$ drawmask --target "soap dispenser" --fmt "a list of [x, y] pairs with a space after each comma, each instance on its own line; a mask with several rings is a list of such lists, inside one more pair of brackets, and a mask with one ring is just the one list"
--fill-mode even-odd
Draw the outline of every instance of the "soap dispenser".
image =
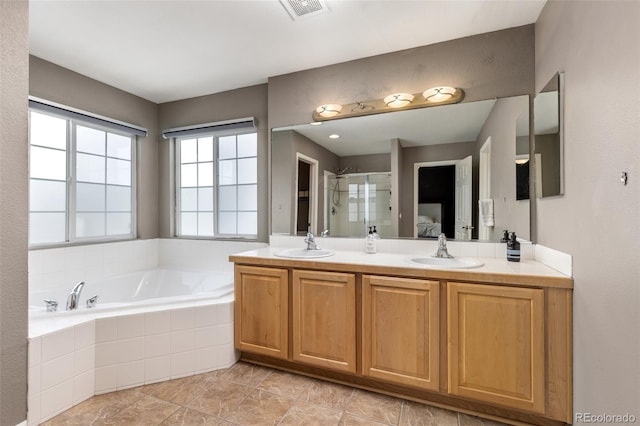
[[500, 240], [501, 243], [507, 243], [509, 240], [509, 231], [504, 229], [502, 238]]
[[513, 262], [519, 262], [521, 255], [520, 244], [517, 239], [515, 232], [512, 232], [510, 237], [507, 243], [507, 260]]
[[373, 226], [373, 235], [374, 239], [379, 240], [381, 238], [377, 231], [376, 226]]
[[377, 243], [375, 236], [374, 238], [374, 236], [372, 227], [369, 227], [369, 232], [365, 239], [365, 253], [373, 254], [377, 252], [376, 242]]

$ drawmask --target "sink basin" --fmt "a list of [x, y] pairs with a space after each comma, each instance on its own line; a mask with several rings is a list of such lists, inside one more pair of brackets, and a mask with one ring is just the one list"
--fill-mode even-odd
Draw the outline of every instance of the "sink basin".
[[458, 257], [450, 258], [439, 258], [428, 256], [426, 257], [417, 257], [408, 259], [408, 262], [417, 265], [429, 268], [441, 268], [464, 269], [476, 268], [484, 265], [483, 263], [471, 258]]
[[321, 258], [331, 256], [335, 253], [333, 251], [324, 249], [310, 250], [303, 248], [296, 248], [294, 249], [286, 249], [277, 251], [273, 254], [276, 256], [285, 258], [302, 259]]

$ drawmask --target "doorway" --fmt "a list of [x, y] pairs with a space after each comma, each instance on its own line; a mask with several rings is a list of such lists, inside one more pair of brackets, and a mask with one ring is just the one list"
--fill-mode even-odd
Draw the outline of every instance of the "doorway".
[[301, 153], [297, 153], [296, 182], [295, 219], [296, 217], [295, 233], [299, 235], [304, 235], [309, 231], [316, 233], [317, 222], [318, 184], [317, 172], [318, 168], [318, 161]]

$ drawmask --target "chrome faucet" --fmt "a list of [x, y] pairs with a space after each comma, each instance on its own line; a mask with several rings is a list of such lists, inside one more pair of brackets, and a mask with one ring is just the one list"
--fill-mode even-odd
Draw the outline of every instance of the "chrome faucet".
[[438, 238], [438, 248], [436, 252], [433, 256], [433, 257], [438, 258], [453, 258], [453, 256], [448, 253], [446, 243], [447, 245], [447, 240], [445, 234], [441, 233]]
[[303, 240], [307, 245], [306, 249], [309, 250], [319, 250], [319, 248], [316, 244], [315, 239], [313, 234], [309, 231], [306, 236], [307, 237]]
[[325, 238], [325, 237], [329, 236], [330, 231], [328, 230], [330, 229], [326, 229], [322, 231], [321, 236], [321, 237]]
[[77, 309], [80, 295], [85, 284], [83, 280], [75, 285], [70, 293], [69, 293], [66, 306], [66, 310], [73, 310]]

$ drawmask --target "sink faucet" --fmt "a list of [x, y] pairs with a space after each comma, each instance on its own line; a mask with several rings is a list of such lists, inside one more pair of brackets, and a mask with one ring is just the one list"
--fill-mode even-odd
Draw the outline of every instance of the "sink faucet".
[[316, 244], [315, 239], [313, 234], [309, 231], [306, 236], [307, 237], [303, 240], [307, 245], [306, 249], [309, 250], [319, 250], [319, 248]]
[[328, 230], [330, 229], [325, 229], [323, 232], [322, 230], [321, 237], [325, 238], [325, 237], [329, 236], [330, 231]]
[[433, 256], [433, 257], [440, 258], [453, 258], [453, 256], [448, 253], [446, 243], [448, 242], [444, 233], [441, 233], [438, 238], [438, 248], [436, 252]]
[[66, 306], [66, 310], [73, 310], [77, 309], [78, 305], [78, 301], [83, 288], [85, 284], [83, 280], [75, 285], [70, 293], [69, 293]]

